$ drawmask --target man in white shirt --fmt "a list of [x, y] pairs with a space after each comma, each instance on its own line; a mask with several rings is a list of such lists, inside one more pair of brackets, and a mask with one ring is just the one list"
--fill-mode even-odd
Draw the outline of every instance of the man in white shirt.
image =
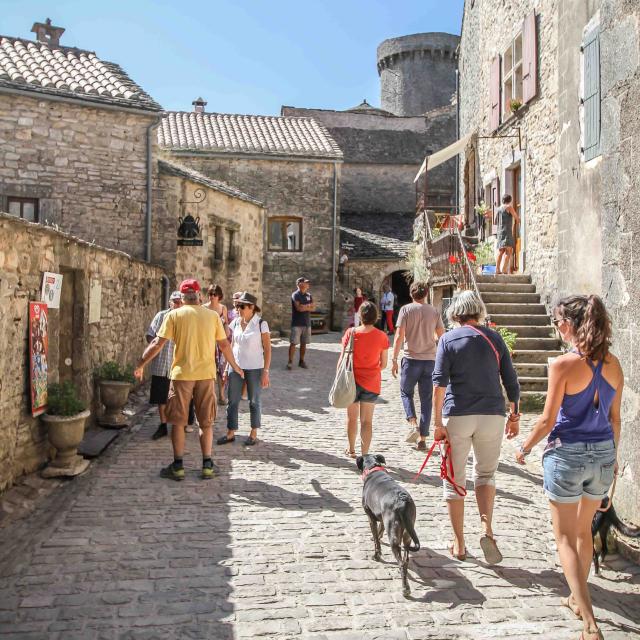
[[391, 290], [389, 285], [386, 283], [383, 287], [383, 291], [380, 302], [381, 309], [383, 316], [383, 328], [386, 323], [386, 329], [389, 334], [393, 334], [395, 330], [393, 322], [393, 316], [395, 299], [395, 295]]

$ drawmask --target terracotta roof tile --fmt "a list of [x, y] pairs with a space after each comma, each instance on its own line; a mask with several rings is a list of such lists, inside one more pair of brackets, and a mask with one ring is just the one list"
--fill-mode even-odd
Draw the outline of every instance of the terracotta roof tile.
[[311, 118], [265, 116], [186, 112], [168, 112], [157, 131], [159, 146], [175, 150], [229, 153], [280, 155], [342, 159], [342, 153], [326, 128]]
[[127, 107], [161, 112], [161, 107], [116, 64], [98, 59], [95, 53], [68, 47], [53, 47], [49, 44], [8, 37], [0, 35], [0, 86], [39, 93], [77, 98], [97, 103], [107, 103]]

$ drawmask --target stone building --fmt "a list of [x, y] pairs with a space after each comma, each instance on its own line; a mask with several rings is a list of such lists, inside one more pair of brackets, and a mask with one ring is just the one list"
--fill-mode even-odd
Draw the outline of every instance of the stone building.
[[115, 360], [123, 364], [135, 364], [145, 346], [144, 334], [149, 323], [162, 304], [163, 272], [161, 268], [136, 260], [121, 252], [102, 248], [46, 226], [32, 223], [0, 212], [0, 332], [3, 337], [3, 347], [0, 351], [0, 492], [20, 475], [34, 470], [47, 459], [49, 452], [46, 429], [39, 419], [31, 416], [29, 389], [29, 302], [40, 300], [43, 271], [63, 274], [63, 282], [60, 309], [49, 309], [48, 320], [49, 349], [48, 360], [48, 382], [71, 380], [76, 384], [82, 398], [92, 406], [94, 416], [98, 407], [95, 401], [94, 368], [108, 360]]
[[634, 237], [640, 208], [640, 181], [634, 166], [632, 150], [640, 134], [637, 105], [640, 88], [640, 6], [623, 0], [519, 0], [506, 4], [499, 0], [465, 1], [459, 60], [460, 86], [460, 137], [469, 136], [461, 157], [460, 195], [468, 222], [474, 222], [473, 206], [483, 199], [495, 206], [504, 192], [512, 195], [523, 220], [518, 256], [518, 270], [529, 273], [549, 310], [556, 298], [572, 293], [595, 293], [603, 296], [614, 321], [614, 352], [620, 357], [626, 378], [623, 406], [623, 431], [619, 454], [621, 473], [616, 494], [617, 509], [626, 519], [640, 524], [640, 504], [636, 498], [640, 479], [640, 447], [632, 433], [640, 413], [640, 380], [634, 358], [639, 335], [636, 302], [640, 298], [633, 274]]
[[[312, 290], [318, 307], [328, 319], [334, 304], [339, 216], [339, 185], [342, 153], [326, 129], [312, 118], [258, 116], [205, 113], [205, 101], [195, 101], [195, 112], [168, 112], [158, 131], [158, 142], [167, 157], [212, 178], [251, 195], [266, 206], [263, 260], [263, 303], [264, 315], [275, 329], [287, 328], [290, 320], [290, 298], [297, 277], [304, 275], [312, 281]], [[258, 256], [263, 248], [256, 246], [248, 248]]]
[[[348, 257], [347, 267], [340, 272], [340, 302], [349, 296], [355, 286], [361, 286], [368, 295], [379, 301], [383, 283], [391, 284], [400, 305], [408, 301], [408, 284], [405, 276], [413, 249], [413, 224], [416, 208], [415, 173], [425, 156], [453, 142], [456, 137], [456, 113], [451, 101], [455, 93], [455, 71], [458, 36], [438, 33], [423, 33], [384, 41], [378, 48], [378, 70], [381, 80], [382, 108], [373, 107], [364, 100], [362, 104], [344, 111], [283, 106], [282, 116], [311, 117], [324, 125], [343, 153], [344, 159], [341, 174], [341, 249]], [[452, 160], [430, 173], [429, 206], [452, 213], [455, 203], [455, 165]]]
[[176, 229], [174, 225], [171, 235], [175, 248], [165, 264], [175, 282], [192, 277], [198, 278], [203, 286], [213, 283], [221, 285], [228, 305], [232, 293], [239, 290], [249, 290], [261, 299], [263, 291], [263, 242], [265, 219], [264, 207], [258, 200], [234, 188], [205, 176], [194, 170], [166, 160], [160, 160], [158, 164], [159, 172], [159, 186], [155, 212], [159, 219], [167, 219], [178, 222], [190, 214], [199, 226], [200, 232], [197, 244], [186, 243], [175, 247]]
[[[161, 107], [116, 64], [102, 60], [93, 52], [62, 46], [58, 40], [64, 30], [47, 22], [34, 24], [37, 42], [0, 35], [0, 209], [27, 220], [50, 224], [76, 235], [126, 252], [135, 257], [151, 259], [152, 253], [152, 154], [156, 144], [153, 129], [158, 124]], [[154, 238], [162, 238], [162, 233], [153, 233]]]

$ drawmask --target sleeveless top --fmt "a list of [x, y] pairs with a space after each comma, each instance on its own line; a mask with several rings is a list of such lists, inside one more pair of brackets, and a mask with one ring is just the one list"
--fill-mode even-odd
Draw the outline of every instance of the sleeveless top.
[[[614, 437], [609, 415], [610, 410], [616, 391], [602, 376], [603, 360], [595, 366], [590, 360], [586, 360], [593, 372], [593, 376], [588, 386], [582, 391], [575, 394], [565, 394], [555, 422], [555, 426], [549, 436], [549, 443], [557, 438], [566, 443], [593, 442], [612, 440]], [[598, 403], [594, 402], [597, 391]]]

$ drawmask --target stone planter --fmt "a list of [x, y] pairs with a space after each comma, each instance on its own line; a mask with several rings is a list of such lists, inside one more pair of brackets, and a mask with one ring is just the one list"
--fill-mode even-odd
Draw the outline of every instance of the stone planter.
[[98, 418], [98, 423], [102, 426], [113, 428], [121, 428], [127, 426], [128, 422], [127, 418], [122, 411], [128, 400], [131, 384], [127, 382], [100, 380], [99, 383], [101, 401], [105, 408], [105, 412], [102, 416]]
[[86, 421], [90, 414], [90, 410], [85, 410], [73, 416], [63, 416], [43, 414], [41, 418], [48, 428], [48, 438], [50, 443], [57, 451], [56, 457], [42, 472], [42, 477], [74, 476], [85, 471], [90, 462], [77, 455], [77, 448], [83, 439]]

